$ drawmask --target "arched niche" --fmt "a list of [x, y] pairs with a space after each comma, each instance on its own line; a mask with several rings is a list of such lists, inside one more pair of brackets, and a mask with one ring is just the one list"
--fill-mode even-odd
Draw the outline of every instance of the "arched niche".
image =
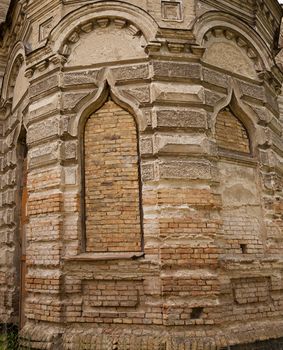
[[[236, 118], [238, 130], [242, 130], [244, 138], [246, 133], [249, 141], [249, 153], [246, 153], [250, 158], [256, 160], [258, 153], [258, 146], [264, 143], [266, 138], [263, 128], [261, 128], [259, 115], [255, 111], [255, 110], [242, 100], [242, 94], [237, 82], [234, 78], [230, 77], [229, 79], [228, 94], [215, 105], [214, 111], [211, 117], [211, 127], [212, 137], [215, 143], [216, 135], [216, 126], [219, 115], [223, 115], [223, 111], [229, 112], [229, 118]], [[227, 134], [231, 135], [231, 131], [227, 130]]]
[[26, 93], [29, 87], [29, 81], [27, 77], [25, 77], [26, 64], [25, 57], [25, 49], [24, 45], [19, 41], [14, 47], [10, 54], [3, 81], [2, 92], [2, 96], [4, 100], [10, 100], [12, 104], [11, 107], [13, 111], [18, 105]]
[[29, 82], [27, 78], [25, 77], [26, 65], [24, 59], [19, 66], [17, 68], [17, 74], [15, 74], [15, 78], [13, 90], [12, 95], [12, 109], [14, 109], [21, 100], [25, 94], [29, 87]]
[[258, 169], [258, 163], [256, 149], [256, 128], [253, 124], [252, 118], [241, 109], [239, 103], [234, 95], [231, 91], [228, 105], [219, 109], [215, 117], [214, 132], [214, 140], [218, 147], [218, 162], [219, 184], [218, 188], [222, 201], [222, 207], [220, 213], [222, 224], [221, 236], [219, 238], [223, 247], [225, 254], [251, 256], [263, 254], [264, 226], [261, 201], [261, 186]]
[[[139, 135], [141, 131], [145, 130], [147, 123], [147, 116], [139, 107], [139, 103], [136, 99], [124, 94], [116, 87], [112, 80], [111, 71], [106, 70], [104, 76], [100, 78], [101, 83], [97, 91], [89, 95], [84, 100], [77, 112], [71, 120], [68, 129], [70, 134], [78, 140], [78, 152], [79, 156], [78, 163], [80, 178], [80, 220], [81, 224], [79, 230], [79, 234], [81, 245], [81, 252], [86, 252], [87, 245], [85, 213], [85, 205], [84, 200], [86, 191], [85, 184], [84, 169], [85, 149], [84, 140], [85, 126], [90, 117], [97, 111], [110, 99], [123, 110], [122, 114], [126, 111], [131, 117], [132, 122], [134, 121], [136, 132], [137, 144], [136, 148], [138, 157], [139, 187], [140, 219], [140, 240], [138, 244], [139, 248], [142, 254], [144, 244], [143, 239], [143, 215], [141, 203], [142, 203], [141, 165], [140, 149], [139, 144]], [[136, 255], [136, 250], [133, 254]]]
[[146, 41], [141, 31], [130, 22], [120, 18], [100, 18], [95, 21], [90, 21], [79, 27], [78, 27], [68, 36], [62, 49], [62, 53], [68, 57], [65, 67], [80, 66], [85, 66], [130, 60], [142, 59], [147, 57], [144, 49], [146, 45]]
[[255, 31], [251, 30], [250, 26], [248, 25], [239, 18], [229, 14], [218, 11], [212, 11], [204, 14], [196, 21], [193, 29], [196, 39], [196, 43], [202, 46], [206, 46], [207, 39], [213, 36], [223, 39], [223, 35], [228, 41], [234, 41], [237, 46], [242, 49], [250, 59], [256, 63], [255, 66], [256, 71], [258, 70], [263, 71], [268, 70], [269, 72], [274, 64], [274, 61], [267, 44], [261, 36]]
[[9, 74], [7, 82], [6, 98], [11, 99], [12, 103], [12, 110], [14, 110], [22, 99], [23, 97], [26, 93], [29, 87], [29, 82], [27, 78], [25, 77], [26, 65], [24, 58], [21, 54], [19, 54], [14, 61]]
[[142, 248], [142, 220], [141, 197], [140, 163], [138, 139], [138, 131], [135, 119], [131, 114], [109, 98], [108, 100], [102, 102], [101, 106], [84, 120], [81, 126], [82, 135], [81, 152], [81, 167], [83, 202], [81, 202], [84, 250], [89, 253], [109, 253], [140, 252]]
[[[146, 42], [154, 41], [158, 32], [158, 25], [154, 19], [150, 14], [139, 7], [125, 2], [109, 1], [101, 1], [92, 4], [88, 4], [72, 11], [66, 16], [58, 24], [51, 32], [48, 38], [48, 45], [52, 45], [52, 51], [57, 52], [61, 50], [64, 45], [66, 40], [76, 29], [81, 28], [85, 31], [88, 31], [91, 23], [98, 21], [96, 20], [113, 19], [123, 20], [131, 24], [142, 32], [145, 38]], [[118, 27], [119, 23], [117, 23]]]
[[211, 65], [216, 66], [227, 71], [253, 79], [257, 79], [257, 70], [261, 70], [260, 63], [260, 59], [256, 52], [250, 44], [244, 38], [234, 31], [223, 28], [214, 28], [206, 33], [203, 40], [203, 44], [206, 48], [203, 58], [203, 61]]

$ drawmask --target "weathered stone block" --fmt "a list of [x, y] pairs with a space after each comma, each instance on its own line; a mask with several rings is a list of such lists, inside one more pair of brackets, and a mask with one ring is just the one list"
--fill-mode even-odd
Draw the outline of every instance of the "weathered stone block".
[[195, 154], [207, 153], [208, 149], [208, 142], [206, 137], [201, 135], [184, 135], [180, 134], [170, 135], [161, 135], [157, 134], [155, 138], [155, 145], [157, 153], [167, 153], [176, 154], [180, 153]]
[[59, 87], [59, 76], [57, 73], [56, 75], [50, 76], [45, 77], [44, 79], [37, 82], [33, 82], [30, 87], [30, 96], [33, 97], [37, 96], [43, 93], [49, 93], [55, 89], [58, 89]]
[[167, 101], [171, 101], [176, 103], [180, 102], [184, 102], [191, 103], [189, 102], [198, 103], [203, 103], [205, 98], [204, 92], [204, 88], [200, 86], [196, 85], [175, 84], [173, 83], [152, 83], [152, 95], [153, 101], [158, 101], [162, 102]]
[[122, 91], [123, 94], [129, 95], [134, 98], [137, 102], [142, 103], [146, 103], [150, 102], [150, 91], [149, 87], [130, 87], [127, 89], [123, 88]]
[[156, 110], [156, 121], [157, 127], [171, 128], [194, 129], [207, 129], [207, 113], [203, 110], [194, 110], [191, 108], [185, 108], [181, 109], [172, 109]]
[[142, 169], [141, 173], [142, 177], [142, 181], [150, 181], [155, 179], [155, 167], [153, 163], [144, 163], [143, 161], [141, 168]]
[[155, 61], [152, 63], [153, 67], [154, 76], [159, 77], [175, 78], [188, 79], [200, 79], [201, 75], [201, 67], [199, 64], [191, 63], [168, 62], [162, 61]]
[[152, 137], [142, 137], [140, 141], [140, 149], [141, 155], [149, 154], [147, 155], [149, 155], [153, 153], [153, 142]]
[[212, 164], [207, 161], [189, 161], [186, 160], [182, 161], [166, 161], [160, 162], [159, 166], [160, 176], [161, 179], [192, 179], [190, 180], [197, 179], [208, 180], [212, 178]]
[[264, 87], [255, 84], [251, 84], [238, 80], [242, 93], [245, 95], [261, 101], [265, 101], [266, 100], [265, 95]]
[[78, 147], [77, 141], [65, 141], [62, 145], [61, 151], [61, 155], [64, 160], [72, 160], [77, 159]]
[[203, 80], [208, 83], [215, 85], [222, 86], [220, 87], [227, 88], [228, 86], [228, 76], [223, 73], [218, 72], [211, 69], [205, 68], [203, 68]]
[[121, 67], [112, 69], [113, 74], [115, 79], [118, 81], [136, 80], [141, 79], [147, 79], [149, 76], [149, 67], [146, 63], [142, 65], [138, 65]]
[[53, 142], [42, 146], [34, 148], [30, 150], [29, 155], [30, 163], [29, 161], [30, 167], [40, 166], [43, 166], [51, 162], [58, 161], [59, 155], [59, 146], [58, 142]]
[[80, 92], [70, 93], [66, 93], [62, 96], [63, 104], [63, 109], [66, 110], [71, 110], [75, 108], [80, 101], [88, 95], [91, 93], [88, 91], [86, 92]]
[[76, 185], [78, 183], [77, 178], [77, 168], [75, 167], [65, 167], [64, 170], [64, 181], [65, 185]]
[[31, 144], [35, 142], [42, 141], [49, 138], [54, 137], [59, 135], [60, 131], [60, 121], [59, 117], [55, 116], [53, 117], [33, 124], [28, 128], [27, 139], [28, 144]]
[[225, 96], [214, 91], [206, 90], [205, 91], [205, 104], [206, 104], [210, 106], [215, 107], [224, 97]]
[[29, 114], [28, 118], [31, 122], [36, 119], [46, 115], [55, 114], [59, 112], [60, 108], [60, 93], [56, 93], [46, 97], [42, 100], [40, 99], [29, 105]]
[[63, 78], [64, 87], [65, 86], [74, 86], [87, 84], [91, 84], [96, 85], [97, 79], [99, 72], [99, 70], [86, 70], [88, 71], [76, 72], [69, 72], [64, 73]]

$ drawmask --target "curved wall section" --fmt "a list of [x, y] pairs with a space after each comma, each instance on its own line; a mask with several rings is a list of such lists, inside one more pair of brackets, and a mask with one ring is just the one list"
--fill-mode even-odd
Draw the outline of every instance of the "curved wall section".
[[[254, 1], [240, 5], [238, 0], [146, 0], [136, 1], [23, 0], [14, 3], [11, 19], [3, 29], [0, 40], [0, 66], [5, 70], [0, 106], [0, 322], [19, 326], [19, 347], [32, 349], [163, 350], [247, 348], [255, 350], [260, 339], [272, 349], [280, 344], [283, 331], [282, 238], [283, 169], [282, 110], [279, 106], [283, 75], [276, 39], [282, 15], [277, 0]], [[23, 201], [25, 221], [25, 269], [19, 288], [17, 225], [20, 202], [16, 184], [21, 175], [17, 154], [17, 141], [22, 130], [26, 130], [27, 166], [27, 201]]]

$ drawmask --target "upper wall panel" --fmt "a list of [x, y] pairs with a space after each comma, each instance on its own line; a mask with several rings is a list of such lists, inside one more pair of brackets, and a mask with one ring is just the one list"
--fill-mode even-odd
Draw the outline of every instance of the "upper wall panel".
[[257, 54], [248, 45], [245, 41], [232, 32], [221, 29], [209, 31], [205, 37], [204, 44], [206, 48], [206, 51], [203, 58], [204, 61], [210, 64], [218, 67], [230, 72], [254, 79], [258, 78], [257, 77], [256, 69], [259, 68]]
[[88, 33], [82, 32], [78, 34], [76, 40], [79, 40], [69, 47], [71, 52], [66, 66], [81, 66], [126, 60], [145, 58], [146, 56], [144, 49], [146, 42], [140, 31], [132, 25], [123, 20], [118, 20], [102, 19], [95, 22], [94, 24], [90, 23], [87, 28]]

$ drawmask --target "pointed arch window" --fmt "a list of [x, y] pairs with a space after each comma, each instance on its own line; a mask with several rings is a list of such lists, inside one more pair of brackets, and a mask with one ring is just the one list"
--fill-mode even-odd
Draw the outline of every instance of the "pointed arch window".
[[216, 120], [215, 131], [215, 138], [218, 146], [220, 150], [232, 152], [236, 152], [245, 155], [251, 155], [251, 150], [249, 134], [245, 126], [240, 120], [232, 111], [228, 106], [219, 112]]
[[262, 235], [264, 224], [262, 220], [262, 212], [260, 183], [257, 164], [258, 164], [255, 143], [251, 136], [255, 135], [255, 131], [251, 117], [238, 107], [236, 101], [232, 99], [232, 105], [225, 108], [220, 111], [217, 116], [215, 126], [215, 138], [218, 148], [218, 154], [219, 192], [221, 196], [222, 207], [221, 205], [222, 231], [221, 243], [227, 256], [234, 255], [232, 257], [250, 254], [262, 254], [263, 244]]
[[138, 142], [137, 129], [134, 117], [115, 103], [109, 99], [102, 107], [88, 118], [84, 127], [83, 161], [84, 165], [84, 208], [85, 240], [85, 251], [98, 253], [115, 252], [136, 252], [141, 251], [142, 237], [141, 212], [141, 199]]

